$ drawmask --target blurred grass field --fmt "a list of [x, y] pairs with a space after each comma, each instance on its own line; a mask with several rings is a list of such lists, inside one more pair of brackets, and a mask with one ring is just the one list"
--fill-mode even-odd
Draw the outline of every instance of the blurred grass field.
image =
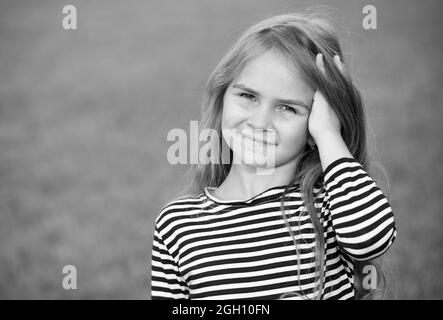
[[[168, 131], [173, 128], [189, 129], [189, 121], [198, 119], [201, 95], [205, 81], [225, 51], [244, 28], [261, 18], [297, 8], [298, 1], [68, 1], [77, 7], [78, 31], [62, 30], [62, 7], [68, 3], [57, 1], [9, 1], [0, 3], [0, 299], [145, 299], [149, 297], [150, 258], [153, 222], [160, 208], [181, 189], [186, 166], [171, 166], [166, 159]], [[394, 288], [388, 297], [398, 299], [443, 299], [443, 250], [443, 203], [440, 192], [443, 181], [442, 119], [443, 115], [441, 85], [443, 79], [441, 1], [372, 1], [378, 11], [378, 30], [363, 30], [361, 25], [363, 1], [323, 1], [337, 10], [348, 33], [344, 34], [347, 62], [364, 96], [371, 128], [370, 137], [372, 159], [386, 169], [391, 186], [381, 183], [389, 198], [397, 218], [398, 238], [385, 258], [391, 269]], [[68, 264], [77, 266], [78, 290], [62, 289], [62, 267]]]

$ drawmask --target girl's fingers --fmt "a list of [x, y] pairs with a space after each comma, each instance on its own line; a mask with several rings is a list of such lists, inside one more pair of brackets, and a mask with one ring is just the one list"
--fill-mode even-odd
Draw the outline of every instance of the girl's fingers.
[[324, 76], [326, 76], [326, 73], [323, 60], [323, 56], [320, 52], [318, 55], [317, 53], [316, 60], [316, 64], [317, 66]]
[[[326, 76], [326, 73], [324, 65], [323, 56], [320, 52], [316, 57], [316, 64], [324, 76]], [[344, 73], [344, 65], [341, 61], [340, 57], [337, 55], [336, 54], [333, 58], [334, 63], [341, 73]]]
[[336, 66], [342, 74], [343, 72], [344, 74], [344, 65], [341, 61], [340, 57], [337, 55], [336, 54], [333, 58], [333, 60]]

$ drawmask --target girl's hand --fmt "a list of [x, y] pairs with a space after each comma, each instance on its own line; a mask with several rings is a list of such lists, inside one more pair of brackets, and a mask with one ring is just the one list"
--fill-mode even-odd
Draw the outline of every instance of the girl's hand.
[[[316, 90], [314, 94], [313, 101], [308, 121], [308, 129], [310, 134], [317, 144], [322, 135], [326, 135], [331, 134], [340, 136], [341, 124], [336, 114], [329, 105], [322, 93], [320, 91]], [[320, 52], [316, 57], [316, 64], [325, 77], [326, 73], [323, 60], [323, 56]], [[343, 73], [343, 65], [338, 55], [335, 55], [333, 59], [336, 66]]]

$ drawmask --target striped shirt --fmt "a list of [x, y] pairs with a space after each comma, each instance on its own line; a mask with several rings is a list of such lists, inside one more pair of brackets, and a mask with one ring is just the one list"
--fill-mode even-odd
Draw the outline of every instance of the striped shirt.
[[[280, 202], [285, 186], [279, 186], [268, 189], [250, 199], [243, 201], [232, 201], [220, 200], [210, 193], [211, 188], [207, 188], [198, 195], [181, 198], [171, 202], [163, 207], [156, 219], [152, 254], [151, 299], [279, 299], [283, 294], [294, 292], [306, 298], [314, 298], [315, 266], [313, 262], [316, 232], [302, 200], [299, 185], [292, 185], [285, 198], [285, 208], [289, 223], [296, 237], [299, 259], [291, 236], [283, 219]], [[393, 213], [387, 199], [358, 161], [352, 158], [340, 158], [329, 165], [323, 173], [323, 188], [314, 188], [315, 203], [323, 229], [325, 241], [324, 286], [321, 299], [354, 299], [354, 260], [363, 261], [380, 256], [390, 247], [396, 236], [396, 231]]]

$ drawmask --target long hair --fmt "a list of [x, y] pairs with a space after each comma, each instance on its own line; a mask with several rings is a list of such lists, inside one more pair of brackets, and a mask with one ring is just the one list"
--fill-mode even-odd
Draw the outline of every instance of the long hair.
[[[224, 181], [231, 167], [232, 151], [229, 151], [229, 160], [226, 164], [222, 151], [226, 143], [223, 138], [221, 125], [224, 93], [248, 61], [271, 49], [281, 53], [296, 69], [301, 75], [306, 84], [322, 93], [341, 121], [341, 134], [352, 156], [368, 171], [365, 123], [365, 118], [362, 99], [348, 72], [341, 73], [334, 65], [333, 58], [336, 54], [344, 61], [342, 50], [333, 27], [325, 17], [309, 13], [292, 13], [280, 15], [265, 19], [246, 30], [227, 52], [209, 77], [203, 94], [200, 127], [216, 130], [219, 139], [213, 142], [211, 149], [217, 160], [207, 164], [199, 163], [192, 166], [190, 172], [192, 179], [183, 194], [197, 194], [204, 191], [204, 187], [217, 187]], [[282, 195], [280, 204], [283, 218], [294, 244], [298, 258], [298, 274], [300, 290], [300, 265], [299, 242], [295, 231], [289, 220], [284, 207], [285, 197], [290, 187], [295, 184], [299, 184], [306, 211], [299, 214], [309, 216], [315, 231], [315, 246], [314, 263], [316, 272], [315, 287], [310, 296], [318, 300], [323, 296], [325, 269], [325, 241], [323, 223], [319, 206], [315, 206], [316, 198], [325, 190], [321, 183], [324, 177], [318, 150], [307, 145], [298, 155], [295, 173]], [[318, 53], [322, 53], [326, 72], [326, 77], [317, 68], [315, 58]], [[355, 261], [356, 297], [361, 297], [359, 283], [358, 262]]]

